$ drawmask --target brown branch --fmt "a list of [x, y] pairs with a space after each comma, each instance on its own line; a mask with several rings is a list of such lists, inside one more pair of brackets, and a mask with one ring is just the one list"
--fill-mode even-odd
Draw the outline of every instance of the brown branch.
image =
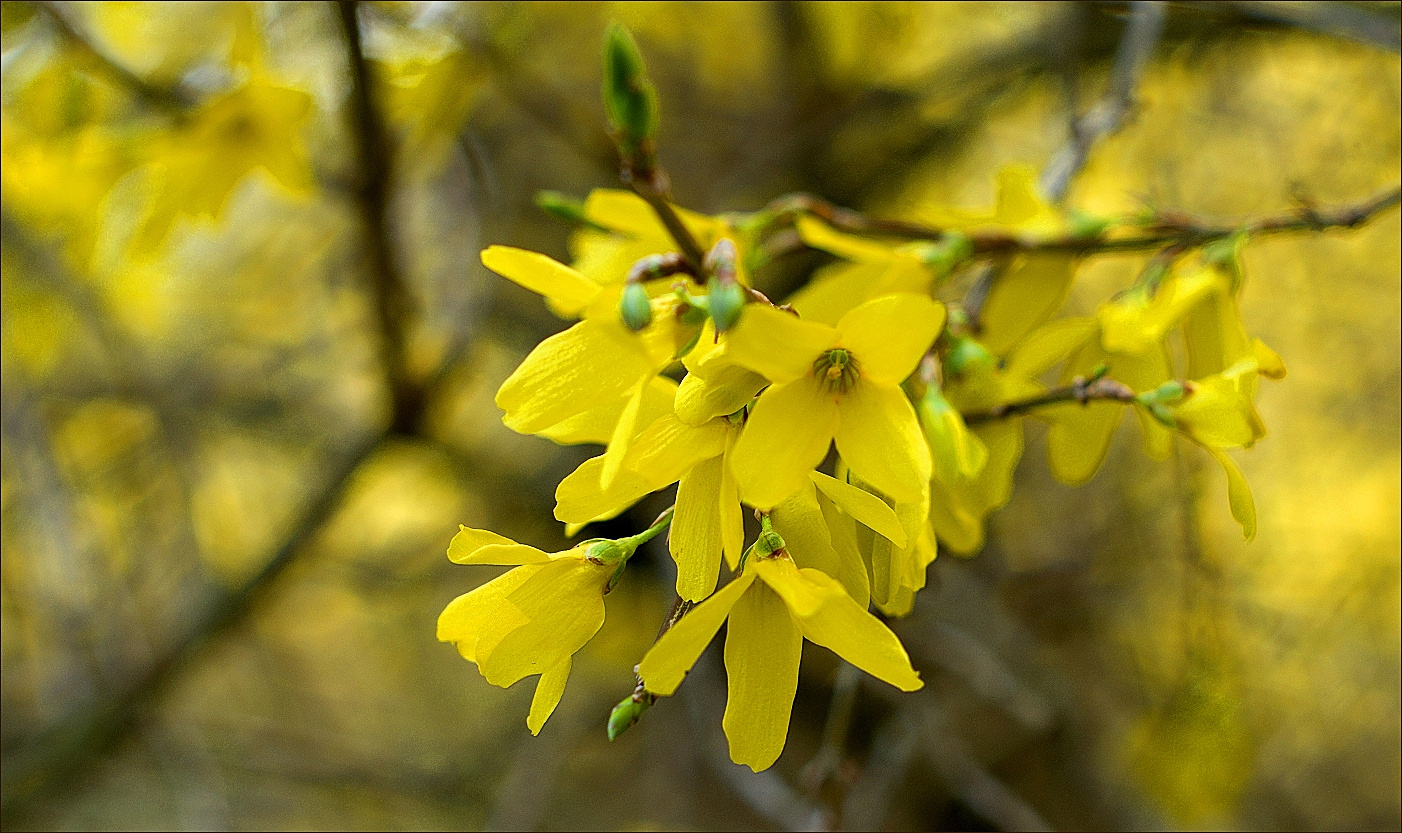
[[1130, 403], [1135, 402], [1135, 393], [1122, 383], [1106, 377], [1094, 378], [1076, 377], [1071, 384], [1045, 392], [1036, 396], [1005, 403], [987, 411], [969, 413], [961, 415], [968, 426], [1019, 416], [1042, 407], [1069, 402], [1076, 402], [1085, 405], [1092, 401], [1111, 401]]
[[337, 4], [351, 78], [350, 103], [354, 141], [361, 166], [361, 179], [356, 193], [359, 212], [366, 234], [364, 242], [382, 340], [382, 357], [392, 399], [391, 431], [412, 436], [422, 412], [423, 390], [410, 376], [407, 365], [406, 324], [412, 309], [412, 298], [394, 255], [388, 217], [392, 166], [388, 137], [372, 99], [370, 68], [363, 55], [359, 21], [359, 7], [355, 0], [341, 0]]
[[66, 44], [73, 48], [103, 75], [116, 84], [127, 89], [148, 106], [180, 117], [194, 103], [178, 89], [165, 87], [151, 83], [101, 49], [69, 20], [65, 11], [55, 2], [37, 2], [36, 5]]

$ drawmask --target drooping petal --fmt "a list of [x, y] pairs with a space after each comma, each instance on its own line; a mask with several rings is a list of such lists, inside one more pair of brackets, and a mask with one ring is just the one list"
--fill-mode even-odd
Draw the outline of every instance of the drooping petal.
[[574, 269], [540, 253], [508, 246], [491, 245], [481, 253], [481, 261], [488, 268], [524, 287], [554, 301], [563, 308], [578, 311], [587, 306], [600, 289], [599, 285]]
[[1089, 341], [1098, 331], [1096, 320], [1087, 316], [1061, 319], [1042, 326], [1027, 336], [1010, 355], [1006, 367], [1007, 374], [1029, 379], [1034, 379]]
[[833, 396], [810, 376], [787, 384], [773, 386], [760, 396], [744, 427], [731, 456], [731, 464], [744, 502], [763, 510], [771, 508], [803, 486], [807, 473], [821, 463], [828, 450], [838, 422], [838, 406]]
[[756, 579], [752, 573], [747, 572], [736, 577], [725, 586], [695, 607], [663, 634], [646, 654], [639, 665], [638, 672], [649, 691], [664, 696], [671, 696], [714, 636], [738, 600]]
[[723, 550], [723, 540], [719, 500], [723, 467], [723, 455], [718, 455], [697, 465], [680, 480], [675, 503], [675, 512], [669, 533], [669, 548], [677, 567], [676, 591], [681, 598], [695, 602], [706, 598], [715, 589]]
[[854, 524], [851, 518], [845, 515], [826, 497], [819, 495], [818, 502], [827, 524], [831, 544], [839, 562], [837, 571], [829, 574], [843, 585], [856, 603], [865, 609], [871, 598], [871, 577], [869, 568], [861, 554], [856, 541]]
[[729, 742], [731, 759], [756, 771], [765, 770], [777, 760], [785, 744], [797, 684], [802, 645], [801, 632], [784, 602], [762, 582], [756, 582], [739, 599], [730, 612], [724, 655], [728, 684], [728, 697], [722, 725]]
[[863, 377], [879, 385], [895, 386], [911, 374], [942, 328], [945, 320], [945, 307], [926, 296], [913, 293], [896, 293], [872, 299], [851, 310], [838, 323], [837, 328], [841, 333], [841, 345], [850, 351], [857, 361]]
[[717, 417], [732, 414], [749, 403], [768, 382], [763, 376], [738, 365], [724, 363], [712, 376], [704, 377], [695, 373], [688, 374], [682, 381], [676, 395], [674, 408], [678, 419], [689, 425], [699, 426]]
[[550, 560], [549, 555], [538, 549], [517, 543], [505, 537], [489, 531], [469, 528], [460, 524], [460, 530], [451, 541], [448, 550], [448, 558], [455, 563], [468, 564], [512, 565], [542, 563]]
[[479, 668], [489, 683], [503, 687], [510, 686], [526, 676], [543, 673], [579, 650], [602, 626], [605, 614], [603, 595], [605, 585], [613, 569], [575, 558], [562, 558], [542, 566], [538, 572], [505, 597], [504, 602], [518, 609], [527, 622], [508, 630], [488, 622], [479, 636], [477, 647]]
[[544, 724], [554, 711], [562, 696], [571, 670], [572, 661], [569, 656], [564, 660], [542, 674], [538, 680], [527, 719], [527, 726], [533, 735], [538, 735]]
[[[563, 445], [588, 443], [607, 444], [613, 436], [620, 417], [631, 399], [620, 397], [536, 432], [537, 436], [541, 436]], [[677, 391], [677, 383], [663, 376], [654, 376], [646, 385], [636, 421], [638, 426], [645, 426], [672, 409]]]
[[744, 546], [744, 535], [743, 514], [738, 486], [730, 462], [735, 444], [740, 434], [739, 430], [732, 429], [728, 432], [722, 465], [722, 472], [719, 497], [720, 505], [723, 550], [727, 563], [731, 570], [738, 569]]
[[836, 231], [827, 224], [807, 215], [800, 215], [795, 222], [795, 228], [803, 242], [808, 246], [833, 254], [850, 261], [885, 263], [894, 257], [891, 247], [886, 245]]
[[[914, 691], [924, 686], [918, 674], [912, 667], [907, 653], [894, 633], [866, 610], [857, 605], [845, 592], [839, 593], [829, 591], [824, 603], [808, 616], [798, 617], [804, 637], [829, 649], [856, 667], [904, 691]], [[838, 583], [818, 570], [804, 569], [800, 571], [802, 579], [818, 585], [833, 586]]]
[[1229, 502], [1232, 514], [1242, 527], [1245, 539], [1250, 542], [1256, 534], [1257, 522], [1255, 504], [1247, 481], [1233, 460], [1221, 449], [1207, 448], [1208, 453], [1212, 455], [1223, 468], [1227, 476]]
[[437, 637], [439, 641], [455, 643], [461, 655], [469, 661], [476, 662], [475, 648], [479, 634], [485, 624], [497, 618], [501, 602], [511, 593], [542, 569], [544, 565], [527, 565], [509, 571], [454, 599], [439, 616], [437, 624]]
[[587, 319], [539, 343], [497, 391], [496, 404], [507, 413], [502, 420], [512, 430], [522, 433], [533, 433], [622, 396], [643, 378], [654, 375], [647, 354], [638, 341], [619, 321]]
[[615, 478], [609, 489], [603, 489], [600, 485], [603, 456], [599, 455], [586, 461], [558, 484], [555, 495], [556, 505], [554, 512], [556, 519], [569, 524], [585, 524], [614, 517], [657, 488], [642, 475], [625, 467]]
[[723, 453], [729, 424], [719, 418], [699, 426], [688, 425], [673, 414], [664, 414], [646, 427], [633, 443], [633, 451], [625, 462], [626, 467], [644, 476], [657, 489], [676, 481], [698, 463]]
[[810, 472], [810, 478], [818, 489], [845, 512], [869, 528], [879, 533], [898, 546], [905, 546], [907, 537], [894, 511], [880, 498], [857, 487], [819, 472]]
[[898, 501], [912, 501], [918, 498], [932, 474], [932, 462], [929, 448], [920, 429], [913, 407], [899, 388], [879, 386], [861, 378], [839, 401], [840, 420], [836, 433], [838, 451], [854, 472], [877, 489]]
[[1076, 261], [1072, 255], [1063, 253], [1042, 253], [1020, 258], [1007, 267], [993, 282], [980, 316], [981, 330], [979, 339], [994, 355], [1004, 355], [1035, 329], [1050, 319], [1065, 301], [1071, 287]]
[[838, 332], [830, 326], [804, 321], [789, 313], [761, 304], [751, 304], [746, 306], [740, 321], [726, 336], [726, 354], [732, 362], [760, 374], [775, 383], [787, 383], [808, 374], [821, 353], [835, 346], [838, 340]]
[[822, 505], [825, 500], [810, 483], [773, 509], [770, 515], [774, 530], [784, 539], [786, 549], [796, 566], [817, 569], [837, 579], [851, 595], [865, 602], [869, 597], [869, 585], [865, 568], [860, 557], [840, 526], [841, 518], [832, 518], [839, 526], [835, 534], [828, 514]]

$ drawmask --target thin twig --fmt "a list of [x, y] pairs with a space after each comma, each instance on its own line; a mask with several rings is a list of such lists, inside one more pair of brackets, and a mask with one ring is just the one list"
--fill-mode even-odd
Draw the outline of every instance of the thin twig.
[[1111, 401], [1130, 403], [1135, 402], [1135, 393], [1124, 384], [1106, 377], [1095, 379], [1077, 377], [1071, 384], [1050, 390], [1039, 395], [1005, 403], [987, 411], [969, 413], [962, 415], [966, 424], [972, 425], [995, 421], [1021, 415], [1039, 408], [1061, 403], [1076, 402], [1085, 405], [1092, 401]]
[[1073, 121], [1070, 140], [1054, 156], [1043, 171], [1039, 184], [1045, 196], [1053, 202], [1061, 202], [1072, 179], [1085, 164], [1094, 145], [1100, 139], [1117, 131], [1133, 108], [1135, 95], [1144, 66], [1162, 34], [1165, 11], [1163, 3], [1141, 0], [1131, 4], [1131, 16], [1117, 51], [1107, 94], [1086, 113]]
[[35, 4], [42, 12], [55, 30], [66, 43], [84, 56], [99, 72], [118, 85], [126, 88], [147, 105], [177, 116], [181, 115], [194, 103], [178, 89], [169, 88], [151, 83], [118, 61], [96, 45], [69, 20], [65, 11], [56, 2], [40, 2]]

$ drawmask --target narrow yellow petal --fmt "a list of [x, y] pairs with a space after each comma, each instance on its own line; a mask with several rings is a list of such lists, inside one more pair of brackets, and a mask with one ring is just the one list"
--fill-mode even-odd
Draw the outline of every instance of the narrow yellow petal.
[[[811, 641], [829, 649], [856, 667], [904, 691], [919, 690], [923, 685], [898, 637], [874, 616], [855, 602], [845, 593], [829, 593], [824, 603], [811, 615], [798, 618], [804, 636]], [[816, 570], [804, 569], [799, 572], [805, 580], [821, 585], [837, 583], [828, 576]]]
[[1029, 379], [1034, 379], [1089, 341], [1098, 331], [1096, 320], [1087, 316], [1061, 319], [1042, 326], [1027, 336], [1010, 355], [1006, 367], [1007, 374]]
[[554, 711], [564, 692], [572, 664], [571, 658], [566, 657], [563, 661], [542, 674], [538, 680], [527, 719], [527, 726], [533, 735], [538, 735], [544, 724]]
[[585, 308], [599, 291], [599, 285], [581, 273], [541, 253], [507, 246], [493, 245], [481, 252], [482, 263], [490, 269], [524, 287], [556, 302], [565, 308], [577, 310]]
[[[619, 397], [535, 433], [563, 445], [569, 445], [586, 443], [607, 444], [612, 437], [616, 426], [630, 398]], [[677, 391], [677, 383], [663, 376], [655, 376], [647, 383], [636, 421], [636, 425], [645, 426], [672, 409]]]
[[851, 518], [842, 514], [833, 503], [824, 496], [819, 496], [818, 502], [827, 524], [831, 545], [838, 558], [838, 567], [830, 575], [842, 584], [856, 603], [865, 609], [871, 598], [871, 576], [869, 567], [862, 556], [856, 540], [854, 525]]
[[[652, 209], [643, 199], [633, 192], [619, 189], [595, 189], [587, 196], [585, 204], [585, 214], [591, 220], [614, 230], [637, 237], [653, 237], [666, 246], [671, 247], [670, 237]], [[709, 217], [674, 205], [674, 209], [684, 224], [703, 244], [715, 237], [721, 224]]]
[[894, 293], [867, 301], [844, 315], [836, 327], [841, 333], [841, 345], [850, 351], [857, 361], [862, 377], [884, 386], [896, 386], [914, 371], [921, 358], [933, 343], [945, 321], [945, 307], [927, 296], [911, 293]]
[[496, 404], [506, 413], [502, 421], [512, 430], [522, 433], [533, 433], [622, 396], [643, 378], [654, 375], [650, 362], [640, 343], [620, 322], [587, 319], [539, 343], [497, 391]]
[[490, 622], [482, 629], [477, 646], [480, 670], [489, 683], [506, 688], [523, 678], [552, 668], [581, 648], [602, 626], [604, 619], [604, 588], [613, 569], [572, 557], [558, 559], [540, 567], [538, 572], [506, 596], [504, 602], [515, 607], [525, 619], [525, 623], [514, 627], [502, 627]]
[[802, 633], [783, 601], [762, 582], [756, 582], [744, 593], [731, 610], [724, 654], [728, 685], [728, 696], [722, 726], [729, 741], [731, 759], [757, 772], [770, 767], [783, 751], [796, 690], [802, 646]]
[[692, 609], [659, 639], [646, 654], [639, 665], [638, 671], [648, 690], [663, 696], [671, 696], [729, 615], [736, 602], [755, 580], [755, 575], [747, 572], [736, 577], [725, 586]]
[[1208, 453], [1212, 455], [1223, 468], [1227, 476], [1229, 502], [1232, 514], [1242, 527], [1245, 539], [1250, 542], [1256, 534], [1257, 524], [1256, 510], [1253, 497], [1245, 477], [1232, 459], [1223, 451], [1219, 449], [1207, 448]]
[[842, 519], [825, 498], [821, 497], [810, 482], [771, 511], [770, 518], [776, 532], [784, 538], [786, 550], [797, 567], [817, 569], [837, 579], [849, 594], [865, 603], [869, 597], [869, 584], [865, 567], [850, 537], [842, 527]]
[[826, 455], [838, 422], [838, 406], [835, 397], [809, 376], [787, 384], [772, 386], [760, 396], [745, 425], [732, 455], [731, 463], [742, 497], [746, 503], [764, 510], [771, 508], [803, 486], [808, 472], [820, 464]]
[[711, 376], [706, 377], [690, 372], [682, 381], [675, 398], [675, 413], [682, 422], [695, 426], [701, 425], [714, 418], [731, 414], [748, 404], [767, 383], [765, 377], [738, 365], [726, 363]]
[[879, 386], [861, 378], [839, 401], [840, 420], [836, 433], [837, 448], [845, 461], [860, 478], [899, 502], [917, 500], [932, 475], [932, 459], [913, 408], [900, 388]]
[[905, 546], [908, 538], [894, 511], [880, 498], [862, 489], [819, 472], [810, 472], [810, 478], [819, 490], [845, 512], [869, 528], [879, 533], [898, 546]]
[[723, 548], [720, 506], [720, 495], [724, 456], [718, 455], [696, 465], [680, 480], [675, 503], [675, 512], [669, 532], [669, 548], [677, 567], [676, 591], [681, 598], [694, 602], [702, 600], [711, 594], [717, 582]]
[[1042, 414], [1052, 422], [1047, 437], [1049, 466], [1054, 476], [1067, 485], [1079, 485], [1091, 479], [1102, 464], [1122, 415], [1124, 406], [1118, 403], [1091, 402], [1086, 405], [1073, 404], [1046, 409]]
[[603, 464], [600, 470], [600, 487], [606, 491], [612, 486], [622, 466], [637, 424], [640, 409], [649, 380], [643, 377], [630, 395], [614, 429], [603, 457]]
[[791, 314], [762, 304], [751, 304], [746, 306], [739, 322], [726, 336], [726, 354], [732, 362], [762, 375], [775, 383], [790, 382], [811, 372], [813, 364], [822, 352], [836, 346], [839, 331], [827, 325], [803, 321]]
[[744, 521], [738, 486], [730, 462], [734, 447], [741, 432], [737, 427], [728, 431], [723, 459], [719, 499], [720, 505], [723, 551], [728, 565], [732, 571], [738, 569], [744, 546]]
[[719, 418], [699, 426], [688, 425], [673, 414], [664, 414], [644, 429], [633, 443], [633, 450], [626, 462], [626, 467], [644, 475], [656, 490], [676, 481], [699, 462], [721, 454], [724, 449], [729, 424]]
[[558, 484], [555, 495], [556, 505], [554, 512], [556, 519], [569, 524], [585, 524], [614, 517], [657, 488], [642, 475], [627, 468], [622, 469], [607, 491], [600, 486], [603, 455], [584, 462]]
[[[538, 549], [517, 543], [505, 537], [489, 531], [469, 528], [460, 524], [460, 530], [451, 541], [448, 550], [448, 558], [455, 563], [505, 565], [543, 563], [549, 560], [549, 556]], [[484, 560], [482, 553], [488, 549], [492, 551], [486, 554], [488, 560]]]
[[465, 594], [459, 596], [449, 603], [439, 617], [437, 624], [437, 637], [439, 641], [455, 643], [461, 655], [469, 661], [476, 662], [475, 646], [480, 632], [486, 623], [498, 618], [497, 613], [504, 598], [541, 570], [544, 565], [528, 565], [513, 569]]
[[809, 246], [835, 255], [850, 261], [884, 263], [890, 261], [894, 255], [891, 247], [837, 231], [822, 221], [806, 215], [801, 215], [796, 220], [795, 227], [802, 241]]

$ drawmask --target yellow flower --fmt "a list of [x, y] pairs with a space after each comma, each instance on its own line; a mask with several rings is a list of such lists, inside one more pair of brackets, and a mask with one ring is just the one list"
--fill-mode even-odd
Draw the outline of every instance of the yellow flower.
[[930, 454], [912, 407], [899, 385], [911, 372], [943, 326], [944, 308], [924, 295], [894, 294], [866, 302], [842, 317], [836, 328], [802, 321], [775, 309], [753, 304], [726, 341], [728, 358], [766, 377], [773, 383], [759, 398], [734, 451], [733, 464], [743, 500], [761, 509], [772, 508], [801, 487], [808, 472], [820, 464], [834, 438], [841, 456], [862, 479], [899, 501], [917, 498], [931, 473]]
[[[633, 192], [614, 189], [596, 189], [590, 193], [584, 204], [584, 217], [602, 229], [583, 227], [572, 233], [569, 247], [574, 256], [574, 268], [600, 285], [621, 284], [634, 263], [650, 255], [677, 250], [677, 245], [648, 204]], [[730, 237], [742, 256], [737, 259], [740, 282], [746, 282], [744, 267], [746, 246], [746, 237], [723, 218], [713, 218], [674, 206], [675, 211], [703, 251], [709, 251], [721, 237]]]
[[921, 252], [930, 245], [922, 243], [893, 246], [838, 232], [814, 218], [802, 216], [796, 220], [795, 228], [806, 245], [835, 255], [847, 261], [824, 267], [801, 289], [789, 299], [789, 303], [806, 320], [835, 325], [844, 314], [867, 300], [895, 292], [928, 293], [934, 274], [921, 259]]
[[784, 746], [797, 683], [803, 638], [828, 648], [855, 666], [904, 691], [918, 690], [923, 684], [895, 634], [853, 600], [842, 584], [817, 569], [797, 567], [787, 555], [762, 556], [756, 549], [741, 574], [670, 628], [644, 657], [638, 670], [649, 691], [669, 697], [674, 692], [724, 621], [729, 621], [724, 651], [729, 694], [723, 724], [729, 742], [731, 759], [759, 771], [775, 763]]

